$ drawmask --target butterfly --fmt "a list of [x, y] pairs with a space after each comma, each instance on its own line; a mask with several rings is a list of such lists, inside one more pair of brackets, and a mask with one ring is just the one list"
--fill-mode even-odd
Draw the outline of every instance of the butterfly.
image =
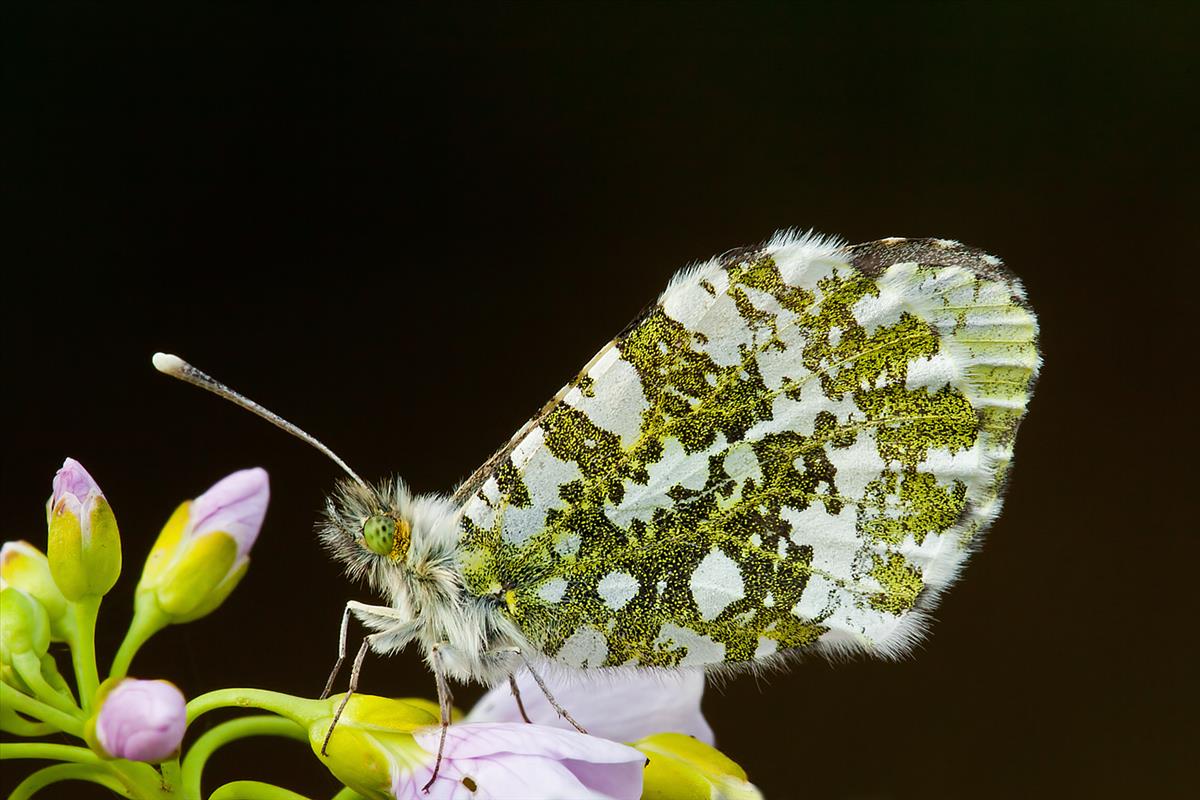
[[[351, 613], [371, 629], [356, 660], [352, 688], [366, 648], [387, 654], [415, 644], [435, 675], [446, 724], [450, 706], [448, 680], [495, 685], [521, 670], [701, 669], [710, 673], [734, 673], [782, 664], [808, 654], [898, 657], [918, 640], [940, 595], [953, 582], [983, 533], [999, 514], [1016, 436], [1039, 371], [1038, 324], [1020, 283], [996, 258], [951, 240], [892, 238], [856, 245], [809, 233], [782, 232], [762, 245], [737, 249], [678, 272], [655, 303], [605, 346], [489, 460], [449, 495], [414, 495], [399, 478], [369, 485], [306, 433], [349, 473], [330, 498], [318, 533], [333, 556], [387, 599], [382, 605], [350, 603], [342, 620], [341, 655]], [[156, 355], [156, 367], [211, 389], [216, 382], [173, 356]], [[220, 386], [259, 413], [270, 413]]]

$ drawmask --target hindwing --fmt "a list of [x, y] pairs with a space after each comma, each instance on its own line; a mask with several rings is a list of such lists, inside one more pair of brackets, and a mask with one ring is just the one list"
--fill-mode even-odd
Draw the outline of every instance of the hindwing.
[[781, 234], [764, 246], [734, 252], [679, 272], [656, 304], [607, 346], [529, 423], [455, 494], [462, 507], [462, 570], [468, 592], [493, 599], [545, 656], [567, 667], [730, 665], [803, 649], [898, 655], [918, 636], [923, 616], [964, 563], [972, 542], [997, 515], [1017, 429], [1039, 366], [1036, 321], [1019, 283], [996, 259], [951, 241], [892, 239], [849, 247], [821, 237]]

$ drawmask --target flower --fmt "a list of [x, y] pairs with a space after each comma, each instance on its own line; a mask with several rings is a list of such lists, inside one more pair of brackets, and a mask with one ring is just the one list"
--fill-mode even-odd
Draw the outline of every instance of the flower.
[[[591, 675], [584, 673], [548, 681], [557, 701], [594, 735], [629, 743], [647, 756], [642, 797], [646, 800], [762, 800], [758, 789], [747, 781], [745, 773], [738, 765], [713, 747], [714, 733], [701, 713], [700, 704], [704, 687], [704, 675], [698, 672], [624, 672], [613, 675]], [[523, 718], [507, 684], [502, 684], [490, 690], [467, 715], [467, 722], [496, 721], [515, 722]], [[570, 727], [570, 722], [560, 718], [527, 670], [518, 676], [517, 683], [526, 712], [535, 726]]]
[[269, 482], [266, 470], [255, 468], [236, 472], [222, 479], [193, 501], [181, 504], [166, 523], [148, 557], [136, 591], [137, 615], [153, 613], [162, 617], [159, 625], [191, 621], [214, 611], [233, 590], [248, 568], [250, 550], [262, 526], [269, 498]]
[[71, 640], [74, 624], [73, 618], [68, 612], [68, 602], [53, 579], [47, 557], [33, 545], [24, 541], [9, 541], [0, 548], [0, 589], [10, 586], [20, 589], [35, 598], [45, 609], [48, 615], [52, 641], [67, 641]]
[[[356, 694], [352, 696], [330, 737], [323, 759], [334, 776], [367, 799], [404, 798], [495, 800], [510, 798], [525, 800], [576, 798], [598, 800], [634, 800], [640, 796], [645, 755], [625, 745], [571, 731], [522, 723], [468, 723], [451, 725], [447, 730], [445, 749], [438, 773], [427, 794], [422, 791], [433, 775], [441, 732], [437, 717], [427, 705]], [[309, 724], [310, 744], [319, 757], [333, 713]]]
[[94, 739], [105, 756], [139, 761], [159, 762], [167, 759], [178, 751], [186, 729], [186, 703], [183, 695], [177, 687], [167, 681], [124, 679], [109, 687], [102, 688], [102, 703], [94, 722]]
[[[713, 731], [701, 712], [700, 703], [704, 688], [704, 675], [699, 672], [627, 672], [618, 674], [593, 676], [583, 672], [564, 680], [553, 673], [547, 680], [558, 702], [593, 735], [627, 743], [658, 732], [675, 732], [693, 736], [710, 745], [714, 742]], [[518, 722], [523, 720], [508, 683], [502, 683], [487, 692], [467, 715], [467, 722]], [[527, 670], [517, 676], [518, 688], [530, 722], [573, 730], [569, 722], [558, 715]]]
[[[440, 798], [543, 798], [553, 800], [560, 798], [633, 799], [641, 797], [644, 756], [628, 746], [597, 737], [547, 726], [522, 723], [465, 723], [448, 728], [442, 766], [428, 796]], [[432, 773], [431, 765], [426, 770], [398, 776], [393, 785], [393, 796], [417, 798]], [[441, 728], [427, 728], [413, 734], [415, 739], [432, 759], [436, 756]]]
[[748, 779], [741, 767], [711, 746], [694, 738], [676, 733], [659, 733], [636, 741], [632, 745], [647, 756], [643, 800], [762, 800], [762, 794]]
[[52, 482], [53, 491], [48, 506], [49, 533], [47, 554], [51, 573], [56, 584], [66, 599], [75, 602], [85, 597], [99, 597], [107, 593], [115, 583], [121, 568], [121, 553], [118, 527], [112, 511], [99, 487], [79, 462], [68, 457]]

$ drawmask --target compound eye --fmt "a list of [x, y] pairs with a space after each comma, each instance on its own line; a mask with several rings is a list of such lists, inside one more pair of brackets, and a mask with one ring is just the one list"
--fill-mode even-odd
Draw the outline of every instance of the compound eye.
[[373, 515], [365, 521], [362, 532], [364, 545], [372, 552], [382, 555], [387, 555], [393, 550], [397, 528], [397, 522], [394, 518], [384, 515]]

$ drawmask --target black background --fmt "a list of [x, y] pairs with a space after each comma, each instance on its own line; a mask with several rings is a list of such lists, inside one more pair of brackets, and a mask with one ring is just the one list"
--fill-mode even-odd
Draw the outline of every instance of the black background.
[[[448, 490], [480, 463], [685, 264], [799, 225], [861, 241], [892, 235], [955, 237], [1001, 256], [1023, 279], [1042, 322], [1046, 366], [1020, 440], [1005, 514], [942, 607], [931, 637], [905, 663], [808, 664], [762, 683], [738, 679], [705, 699], [720, 744], [772, 798], [1190, 796], [1195, 789], [1195, 285], [1197, 10], [1196, 4], [857, 4], [798, 5], [396, 4], [149, 5], [10, 3], [5, 8], [3, 315], [3, 536], [44, 543], [42, 506], [63, 456], [80, 458], [115, 505], [126, 550], [125, 576], [104, 604], [97, 647], [106, 661], [122, 635], [142, 557], [173, 506], [234, 469], [261, 464], [272, 474], [273, 502], [246, 581], [214, 616], [159, 634], [135, 661], [135, 675], [172, 678], [190, 697], [217, 687], [250, 685], [315, 696], [333, 662], [341, 604], [368, 594], [349, 585], [316, 545], [311, 525], [338, 470], [321, 456], [243, 411], [153, 372], [152, 351], [175, 351], [319, 436], [369, 479], [399, 471], [420, 491]], [[255, 777], [323, 797], [336, 785], [300, 744], [254, 740], [217, 754], [205, 784]], [[412, 652], [367, 662], [363, 688], [376, 693], [433, 696], [433, 682]], [[5, 788], [34, 765], [5, 762]], [[78, 783], [44, 796], [88, 796]]]

